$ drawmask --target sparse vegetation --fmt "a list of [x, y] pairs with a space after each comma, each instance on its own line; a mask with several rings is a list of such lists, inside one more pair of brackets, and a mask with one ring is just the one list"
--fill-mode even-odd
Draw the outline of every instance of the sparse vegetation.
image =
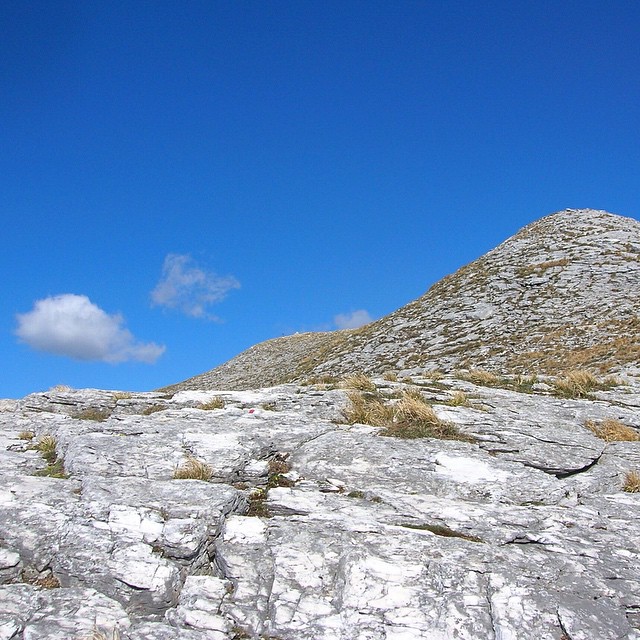
[[479, 386], [485, 386], [495, 388], [502, 388], [524, 393], [532, 393], [534, 384], [538, 381], [537, 376], [533, 375], [529, 376], [520, 375], [512, 376], [499, 376], [495, 373], [480, 369], [472, 369], [467, 372], [462, 372], [458, 374], [459, 378], [467, 381]]
[[294, 485], [294, 483], [291, 479], [287, 478], [285, 474], [291, 470], [291, 466], [283, 456], [277, 456], [271, 459], [268, 464], [269, 472], [269, 476], [267, 484], [267, 489], [278, 487], [289, 487]]
[[246, 515], [252, 517], [261, 517], [266, 518], [271, 517], [266, 503], [267, 495], [267, 489], [258, 488], [251, 491], [248, 497], [249, 505]]
[[215, 396], [208, 401], [201, 404], [198, 408], [205, 410], [210, 410], [223, 409], [226, 405], [225, 399], [221, 396]]
[[268, 402], [265, 402], [261, 404], [262, 409], [269, 411], [277, 411], [277, 409], [276, 402], [272, 401]]
[[553, 382], [553, 387], [556, 395], [566, 398], [588, 398], [592, 391], [607, 389], [619, 385], [620, 381], [613, 377], [602, 379], [597, 378], [592, 372], [585, 370], [573, 370], [568, 372], [562, 378], [556, 378]]
[[633, 470], [626, 473], [625, 478], [623, 484], [623, 491], [630, 493], [640, 493], [640, 472]]
[[342, 383], [343, 387], [348, 389], [372, 392], [376, 392], [377, 389], [375, 384], [370, 377], [362, 373], [358, 373], [356, 374], [345, 377]]
[[624, 441], [640, 441], [640, 435], [637, 430], [624, 424], [616, 419], [606, 419], [600, 422], [589, 420], [584, 425], [598, 437], [607, 442]]
[[149, 415], [166, 410], [168, 408], [166, 405], [154, 404], [156, 405], [151, 405], [147, 407], [142, 411], [142, 415], [148, 416]]
[[115, 401], [132, 398], [132, 394], [129, 392], [125, 392], [117, 391], [112, 394], [114, 401]]
[[516, 270], [516, 274], [520, 277], [525, 277], [529, 275], [540, 275], [550, 268], [566, 266], [569, 262], [568, 258], [563, 258], [520, 267]]
[[389, 371], [391, 372], [387, 372], [383, 374], [383, 379], [390, 382], [397, 382], [398, 378], [397, 374], [394, 372]]
[[48, 434], [41, 437], [35, 446], [35, 448], [48, 463], [55, 461], [56, 457], [57, 439], [53, 436]]
[[188, 457], [185, 462], [174, 470], [173, 479], [191, 479], [209, 481], [213, 474], [211, 467], [207, 464], [193, 457]]
[[482, 369], [472, 369], [467, 372], [459, 374], [460, 378], [480, 386], [487, 386], [491, 387], [500, 386], [500, 377], [493, 373]]
[[106, 420], [110, 415], [110, 411], [106, 409], [89, 408], [80, 412], [76, 417], [82, 420], [88, 420], [101, 422]]
[[35, 436], [35, 432], [28, 430], [23, 430], [25, 431], [21, 431], [18, 435], [19, 440], [25, 440], [29, 441], [33, 439]]
[[466, 407], [470, 405], [469, 400], [466, 394], [463, 391], [457, 390], [452, 393], [450, 400], [446, 403], [451, 406], [464, 406]]
[[327, 375], [322, 375], [312, 376], [303, 380], [300, 384], [303, 386], [315, 386], [319, 385], [324, 386], [332, 386], [337, 384], [339, 380], [336, 376], [325, 374]]
[[363, 393], [353, 392], [349, 393], [350, 405], [344, 413], [346, 421], [351, 424], [358, 423], [381, 427], [380, 435], [410, 439], [428, 437], [444, 439], [451, 439], [471, 441], [471, 437], [461, 433], [454, 424], [440, 420], [426, 400], [418, 390], [404, 391], [399, 400], [393, 402], [385, 403], [377, 396], [367, 396]]
[[107, 632], [96, 627], [90, 636], [87, 636], [86, 640], [120, 640], [121, 636], [119, 630], [114, 627], [110, 633]]

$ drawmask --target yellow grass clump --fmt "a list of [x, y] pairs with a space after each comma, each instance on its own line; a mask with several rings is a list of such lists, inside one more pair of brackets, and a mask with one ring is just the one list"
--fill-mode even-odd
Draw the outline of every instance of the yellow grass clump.
[[616, 419], [606, 419], [600, 422], [589, 420], [584, 425], [593, 432], [598, 437], [607, 442], [624, 441], [640, 441], [640, 435], [637, 430], [624, 424]]
[[211, 467], [207, 464], [193, 457], [189, 457], [183, 464], [175, 469], [173, 476], [174, 479], [194, 479], [198, 480], [209, 481], [213, 474]]

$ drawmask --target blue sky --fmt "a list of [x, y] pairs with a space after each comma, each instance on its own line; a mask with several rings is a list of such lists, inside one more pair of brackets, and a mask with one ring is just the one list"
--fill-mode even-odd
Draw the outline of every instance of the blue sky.
[[215, 1], [117, 1], [13, 0], [0, 5], [0, 209], [4, 220], [0, 258], [4, 290], [0, 300], [0, 397], [17, 397], [55, 385], [148, 390], [207, 371], [259, 341], [299, 331], [334, 329], [385, 315], [424, 293], [438, 279], [478, 257], [534, 219], [567, 207], [600, 208], [640, 219], [640, 2], [528, 2], [327, 0]]

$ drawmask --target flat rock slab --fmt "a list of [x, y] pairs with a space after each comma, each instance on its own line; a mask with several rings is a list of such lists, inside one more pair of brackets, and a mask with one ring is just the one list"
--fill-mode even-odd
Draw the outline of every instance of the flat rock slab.
[[[239, 638], [396, 640], [427, 639], [572, 640], [640, 639], [640, 494], [621, 491], [626, 472], [640, 469], [640, 442], [603, 442], [584, 426], [586, 421], [614, 418], [640, 430], [636, 385], [607, 392], [585, 401], [550, 397], [543, 384], [536, 395], [486, 388], [449, 377], [436, 384], [415, 380], [439, 417], [452, 422], [475, 442], [428, 439], [406, 440], [381, 436], [374, 426], [343, 423], [346, 392], [296, 384], [243, 392], [184, 391], [170, 395], [63, 389], [0, 404], [0, 640], [119, 638], [123, 640], [221, 640]], [[174, 480], [175, 470], [194, 458], [208, 466], [211, 479]], [[47, 435], [53, 437], [62, 478], [35, 446]], [[446, 403], [455, 389], [468, 393], [470, 406], [451, 406]], [[378, 387], [390, 396], [408, 385], [377, 380]], [[219, 409], [203, 410], [201, 405], [217, 396]]]

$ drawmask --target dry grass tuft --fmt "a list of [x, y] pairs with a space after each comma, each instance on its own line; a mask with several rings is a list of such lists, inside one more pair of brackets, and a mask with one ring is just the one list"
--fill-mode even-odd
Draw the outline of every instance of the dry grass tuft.
[[393, 407], [389, 405], [385, 405], [380, 399], [374, 398], [367, 398], [360, 393], [354, 391], [347, 393], [351, 404], [344, 412], [345, 420], [350, 424], [358, 423], [381, 427], [389, 423], [393, 418]]
[[18, 439], [23, 440], [28, 440], [28, 441], [32, 440], [35, 436], [35, 432], [27, 430], [23, 430], [25, 431], [21, 431], [18, 435]]
[[598, 437], [607, 442], [624, 441], [640, 441], [640, 435], [637, 430], [630, 427], [615, 419], [606, 419], [600, 422], [589, 420], [584, 425], [593, 432]]
[[393, 372], [390, 371], [383, 374], [383, 379], [390, 382], [397, 382], [398, 378], [397, 373]]
[[117, 391], [112, 393], [113, 400], [117, 402], [119, 400], [124, 399], [128, 399], [132, 398], [132, 392], [127, 392]]
[[149, 415], [166, 410], [168, 407], [164, 405], [151, 405], [147, 407], [142, 411], [142, 415], [148, 416]]
[[370, 377], [362, 373], [358, 373], [353, 375], [345, 377], [342, 383], [342, 387], [349, 389], [372, 392], [376, 392], [376, 386]]
[[35, 446], [35, 449], [40, 452], [42, 456], [45, 460], [50, 461], [50, 459], [55, 459], [56, 455], [57, 440], [53, 435], [46, 435], [42, 436]]
[[191, 479], [209, 481], [213, 474], [211, 467], [207, 464], [193, 457], [189, 457], [181, 466], [176, 468], [173, 475], [173, 479]]
[[345, 417], [348, 423], [354, 423], [367, 424], [383, 428], [380, 432], [381, 436], [397, 437], [410, 439], [427, 437], [445, 439], [451, 439], [471, 441], [473, 439], [461, 433], [454, 424], [440, 420], [426, 400], [418, 390], [404, 391], [398, 402], [385, 404], [379, 397], [369, 396], [356, 392], [349, 393], [350, 405], [345, 412]]
[[79, 413], [76, 417], [82, 420], [88, 420], [101, 422], [106, 420], [110, 414], [110, 410], [104, 409], [88, 408]]
[[226, 405], [225, 399], [221, 396], [215, 396], [208, 401], [201, 404], [198, 408], [205, 410], [210, 410], [223, 409]]
[[614, 386], [618, 383], [617, 379], [610, 377], [603, 380], [598, 379], [594, 374], [586, 370], [573, 370], [568, 372], [561, 378], [556, 378], [553, 383], [556, 394], [562, 397], [569, 398], [587, 398], [592, 391], [605, 389]]
[[625, 476], [623, 487], [623, 491], [631, 493], [640, 493], [640, 472], [634, 470], [628, 472]]
[[476, 369], [472, 369], [467, 373], [459, 375], [461, 378], [477, 385], [491, 387], [500, 385], [501, 379], [495, 374], [486, 370]]
[[467, 396], [464, 392], [460, 390], [455, 390], [447, 404], [451, 406], [464, 406], [466, 407], [470, 405], [469, 400]]

